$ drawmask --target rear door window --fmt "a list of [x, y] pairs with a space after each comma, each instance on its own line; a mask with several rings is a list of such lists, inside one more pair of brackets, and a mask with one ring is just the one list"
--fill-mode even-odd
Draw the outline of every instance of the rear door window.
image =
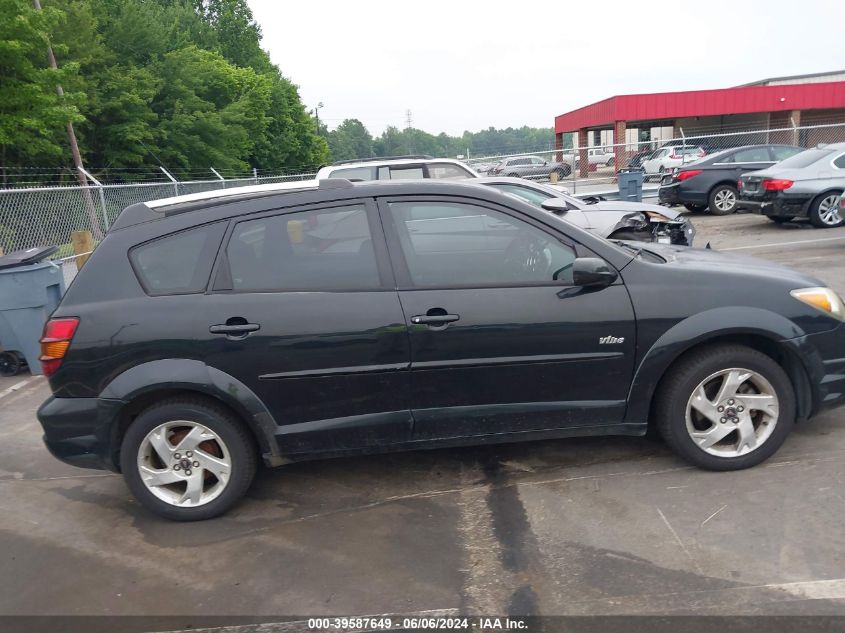
[[241, 222], [236, 225], [226, 249], [230, 278], [226, 284], [218, 278], [215, 289], [230, 289], [236, 291], [316, 291], [381, 289], [381, 284], [365, 204], [345, 206], [289, 213]]
[[448, 163], [432, 163], [428, 165], [429, 177], [433, 179], [465, 179], [473, 176], [470, 172], [454, 164]]
[[226, 227], [226, 222], [217, 222], [172, 234], [138, 246], [131, 250], [129, 256], [134, 271], [145, 291], [151, 295], [186, 294], [203, 292], [207, 285], [211, 268]]
[[338, 178], [352, 180], [362, 180], [366, 181], [375, 179], [375, 172], [374, 167], [353, 167], [349, 168], [342, 168], [334, 170], [329, 174], [329, 178]]
[[733, 157], [733, 162], [738, 163], [772, 162], [769, 156], [768, 148], [764, 147], [757, 147], [736, 152]]
[[781, 161], [791, 157], [804, 150], [800, 148], [794, 147], [773, 147], [772, 150], [772, 156], [775, 161]]

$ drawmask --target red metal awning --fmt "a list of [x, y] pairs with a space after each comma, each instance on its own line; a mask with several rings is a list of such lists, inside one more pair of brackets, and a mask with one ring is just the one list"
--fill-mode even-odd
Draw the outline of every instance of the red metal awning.
[[615, 96], [555, 117], [555, 133], [573, 132], [579, 129], [611, 126], [617, 121], [627, 121], [629, 125], [633, 122], [675, 119], [685, 117], [712, 116], [751, 113], [838, 108], [845, 108], [845, 82], [835, 82], [743, 87], [707, 90]]

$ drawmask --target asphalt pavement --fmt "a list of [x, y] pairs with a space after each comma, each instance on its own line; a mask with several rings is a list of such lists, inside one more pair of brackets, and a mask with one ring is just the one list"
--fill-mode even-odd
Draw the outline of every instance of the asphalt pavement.
[[[221, 519], [191, 524], [171, 523], [151, 516], [133, 500], [119, 475], [64, 466], [45, 452], [34, 410], [50, 393], [45, 379], [26, 375], [0, 382], [0, 614], [128, 615], [284, 615], [473, 613], [552, 614], [845, 614], [845, 410], [832, 411], [798, 427], [776, 456], [761, 466], [742, 472], [712, 473], [690, 468], [652, 438], [585, 438], [310, 462], [261, 472], [246, 501]], [[694, 214], [700, 245], [762, 257], [812, 273], [845, 295], [845, 229], [819, 230], [800, 224], [779, 227], [758, 216], [715, 217]]]

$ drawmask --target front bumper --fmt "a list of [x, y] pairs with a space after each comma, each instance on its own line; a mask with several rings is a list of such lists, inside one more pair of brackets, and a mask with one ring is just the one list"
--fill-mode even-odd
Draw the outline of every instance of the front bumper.
[[114, 436], [118, 426], [114, 423], [121, 402], [96, 398], [57, 398], [51, 396], [39, 409], [37, 415], [44, 431], [44, 443], [51, 454], [59, 460], [78, 467], [118, 471], [116, 455], [113, 450]]
[[810, 417], [824, 410], [845, 405], [845, 324], [841, 324], [832, 330], [805, 336], [790, 340], [804, 360], [813, 395], [813, 406]]

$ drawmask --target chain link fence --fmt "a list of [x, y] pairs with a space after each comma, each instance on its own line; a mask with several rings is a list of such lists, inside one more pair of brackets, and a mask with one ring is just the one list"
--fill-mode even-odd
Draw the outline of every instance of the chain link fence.
[[[483, 174], [503, 175], [558, 182], [578, 196], [607, 193], [615, 189], [618, 168], [639, 169], [646, 173], [645, 197], [656, 195], [662, 173], [723, 149], [753, 144], [781, 144], [812, 147], [820, 143], [845, 142], [845, 124], [835, 124], [738, 131], [729, 133], [686, 135], [681, 129], [673, 138], [606, 145], [562, 148], [520, 154], [474, 157], [466, 162]], [[196, 180], [177, 180], [168, 175], [167, 180], [126, 184], [101, 184], [91, 178], [94, 184], [87, 186], [12, 187], [0, 190], [0, 247], [6, 252], [44, 245], [59, 245], [54, 259], [63, 261], [67, 281], [77, 272], [70, 235], [77, 230], [90, 231], [96, 243], [100, 240], [122, 210], [132, 204], [178, 195], [240, 186], [312, 179], [316, 173], [307, 173], [276, 175], [255, 175], [251, 177]]]
[[615, 188], [617, 171], [622, 168], [642, 170], [645, 175], [645, 192], [655, 195], [662, 173], [725, 149], [758, 144], [783, 144], [807, 148], [822, 144], [845, 142], [845, 124], [835, 124], [749, 130], [725, 133], [685, 135], [681, 129], [674, 137], [656, 140], [630, 141], [624, 143], [562, 148], [527, 153], [474, 157], [467, 162], [482, 175], [513, 176], [545, 181], [557, 181], [575, 195], [599, 194]]

